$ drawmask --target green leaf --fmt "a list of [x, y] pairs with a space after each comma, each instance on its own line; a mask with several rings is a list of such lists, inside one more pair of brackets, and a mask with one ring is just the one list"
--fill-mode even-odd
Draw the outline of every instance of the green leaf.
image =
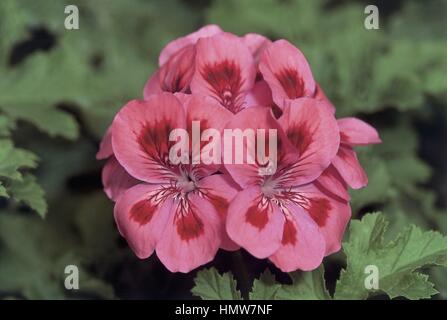
[[322, 264], [319, 268], [311, 272], [305, 272], [297, 271], [290, 274], [292, 279], [293, 283], [292, 285], [282, 285], [280, 289], [276, 292], [276, 299], [293, 300], [327, 300], [331, 298], [325, 286], [324, 273], [324, 268]]
[[195, 285], [191, 291], [194, 295], [198, 296], [205, 300], [242, 300], [241, 293], [236, 287], [236, 282], [232, 274], [228, 272], [220, 275], [216, 269], [212, 268], [208, 269], [205, 269], [198, 272], [196, 278], [194, 279]]
[[259, 279], [254, 280], [252, 289], [249, 295], [250, 300], [271, 300], [275, 299], [276, 293], [281, 286], [281, 284], [277, 283], [273, 274], [267, 268], [261, 275]]
[[19, 171], [19, 169], [26, 168], [35, 168], [37, 164], [37, 156], [30, 152], [25, 150], [14, 147], [12, 141], [5, 139], [0, 139], [0, 177], [8, 178], [14, 180], [22, 180], [22, 175]]
[[[347, 257], [347, 268], [342, 271], [336, 287], [335, 298], [340, 299], [366, 299], [372, 294], [383, 292], [392, 297], [402, 296], [411, 299], [425, 298], [435, 293], [431, 284], [427, 282], [427, 277], [415, 272], [421, 268], [432, 265], [440, 265], [447, 266], [447, 238], [434, 231], [423, 231], [413, 225], [406, 228], [392, 241], [385, 241], [385, 234], [388, 223], [381, 213], [367, 215], [360, 221], [352, 221], [349, 232], [349, 239], [343, 243], [343, 249]], [[365, 270], [366, 266], [376, 266], [378, 271], [379, 290], [368, 290], [365, 286]]]
[[14, 200], [24, 203], [37, 212], [42, 218], [46, 216], [47, 210], [47, 204], [45, 198], [45, 193], [42, 188], [38, 185], [34, 176], [28, 174], [23, 177], [23, 180], [12, 181], [9, 190]]
[[0, 197], [10, 198], [9, 197], [9, 196], [5, 187], [3, 186], [1, 180], [0, 182]]

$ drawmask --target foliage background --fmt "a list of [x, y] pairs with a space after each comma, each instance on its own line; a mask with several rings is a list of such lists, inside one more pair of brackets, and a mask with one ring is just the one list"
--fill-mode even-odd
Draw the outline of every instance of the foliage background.
[[[134, 256], [116, 230], [112, 215], [113, 207], [101, 190], [100, 172], [102, 164], [95, 160], [98, 142], [117, 110], [129, 99], [141, 97], [144, 83], [156, 66], [158, 54], [165, 43], [209, 23], [217, 23], [224, 29], [241, 35], [248, 32], [259, 32], [273, 39], [285, 38], [296, 44], [307, 56], [316, 78], [337, 108], [337, 116], [358, 116], [377, 127], [384, 141], [382, 145], [359, 149], [361, 160], [368, 172], [370, 183], [366, 189], [352, 192], [353, 218], [361, 218], [365, 213], [380, 210], [390, 222], [389, 237], [393, 237], [411, 222], [424, 230], [437, 230], [447, 235], [447, 0], [372, 1], [334, 0], [177, 0], [167, 1], [73, 0], [69, 2], [50, 0], [1, 0], [0, 5], [0, 298], [48, 299], [75, 298], [190, 298], [196, 271], [186, 275], [168, 273], [155, 256], [142, 262]], [[268, 267], [280, 283], [291, 280], [265, 261], [256, 260], [244, 252], [233, 254], [220, 251], [212, 265], [221, 271], [233, 271], [244, 297], [259, 274]], [[325, 281], [330, 293], [334, 291], [336, 281], [346, 262], [342, 253], [325, 260]], [[64, 290], [64, 267], [70, 263], [81, 267], [81, 289], [75, 292]], [[427, 270], [439, 293], [432, 297], [436, 299], [447, 299], [447, 270], [436, 267]], [[80, 9], [80, 30], [64, 30], [64, 6], [75, 3]], [[377, 4], [380, 12], [380, 30], [366, 30], [363, 26], [366, 4]]]

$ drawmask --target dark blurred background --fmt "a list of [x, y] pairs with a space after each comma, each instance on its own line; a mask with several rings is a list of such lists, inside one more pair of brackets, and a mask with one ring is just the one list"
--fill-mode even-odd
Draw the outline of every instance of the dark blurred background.
[[[158, 54], [166, 43], [209, 23], [219, 24], [224, 30], [241, 35], [248, 32], [258, 32], [274, 39], [286, 38], [300, 48], [308, 59], [315, 77], [337, 108], [337, 117], [356, 116], [374, 125], [380, 132], [384, 144], [359, 149], [361, 161], [368, 173], [370, 182], [367, 188], [352, 193], [353, 217], [358, 218], [368, 212], [381, 211], [391, 220], [390, 237], [410, 223], [447, 234], [447, 76], [447, 0], [356, 1], [352, 0], [177, 0], [167, 1], [73, 0], [69, 2], [52, 0], [27, 1], [1, 0], [0, 5], [0, 298], [54, 299], [75, 298], [141, 298], [158, 299], [193, 298], [190, 292], [196, 271], [186, 274], [170, 274], [154, 256], [144, 261], [137, 259], [116, 230], [113, 219], [113, 205], [102, 192], [100, 176], [102, 163], [95, 160], [98, 143], [117, 110], [128, 100], [141, 97], [144, 83], [157, 65]], [[232, 270], [237, 276], [251, 280], [268, 267], [283, 282], [288, 278], [267, 262], [254, 259], [244, 252], [234, 253], [219, 252], [212, 265], [223, 271]], [[81, 289], [73, 292], [63, 289], [64, 266], [76, 263], [81, 269]], [[332, 291], [343, 264], [340, 253], [325, 260], [328, 290]], [[433, 267], [429, 274], [440, 293], [434, 298], [447, 298], [447, 272]], [[70, 4], [77, 5], [80, 13], [79, 30], [66, 30], [64, 8]], [[364, 7], [369, 4], [378, 5], [380, 30], [366, 30]], [[246, 284], [241, 284], [243, 292], [248, 289]]]

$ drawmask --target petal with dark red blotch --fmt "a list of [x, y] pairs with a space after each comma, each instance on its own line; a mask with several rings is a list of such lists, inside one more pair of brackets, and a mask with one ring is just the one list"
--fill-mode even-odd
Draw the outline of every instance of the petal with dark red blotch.
[[196, 69], [191, 84], [191, 92], [194, 94], [199, 94], [212, 97], [234, 114], [244, 108], [244, 99], [248, 90], [250, 90], [254, 83], [256, 72], [254, 61], [252, 56], [249, 50], [240, 38], [230, 34], [224, 33], [212, 37], [200, 39], [197, 43], [196, 62]]
[[285, 40], [278, 40], [267, 46], [263, 52], [260, 59], [259, 68], [265, 81], [269, 84], [273, 94], [273, 99], [278, 106], [282, 107], [284, 99], [295, 99], [303, 97], [314, 97], [316, 86], [310, 67], [306, 59], [300, 50]]
[[289, 165], [284, 170], [286, 174], [282, 177], [283, 185], [295, 186], [307, 183], [316, 179], [329, 165], [336, 154], [339, 147], [340, 138], [338, 126], [335, 117], [329, 109], [322, 106], [324, 102], [308, 98], [303, 98], [295, 100], [289, 100], [279, 121], [287, 136], [289, 141], [296, 149], [299, 155], [298, 161]]
[[272, 255], [269, 258], [274, 264], [284, 272], [291, 272], [297, 270], [309, 271], [318, 267], [322, 262], [325, 251], [325, 241], [317, 225], [302, 208], [295, 204], [290, 204], [284, 210], [287, 212], [285, 222], [283, 226], [281, 244], [277, 251]]
[[142, 259], [149, 257], [153, 252], [157, 243], [161, 238], [167, 222], [171, 214], [172, 200], [170, 200], [169, 194], [164, 191], [163, 186], [146, 184], [139, 184], [126, 191], [118, 200], [115, 205], [114, 216], [119, 230], [122, 236], [125, 237], [129, 245], [137, 256]]
[[261, 192], [261, 188], [257, 186], [253, 186], [238, 193], [229, 206], [226, 228], [228, 234], [232, 240], [245, 249], [257, 258], [265, 258], [276, 252], [281, 244], [282, 236], [282, 232], [285, 220], [283, 215], [276, 204], [265, 199]]
[[212, 260], [221, 244], [222, 232], [223, 225], [218, 213], [210, 201], [194, 193], [188, 194], [187, 205], [179, 203], [177, 198], [173, 208], [173, 214], [167, 224], [166, 229], [161, 240], [157, 244], [156, 251], [157, 255], [163, 264], [172, 272], [181, 272], [186, 273]]
[[[273, 116], [271, 108], [265, 107], [257, 107], [244, 109], [233, 117], [224, 130], [223, 145], [223, 157], [224, 165], [234, 180], [243, 188], [255, 185], [260, 185], [267, 176], [261, 174], [260, 169], [264, 169], [267, 164], [267, 158], [276, 157], [278, 167], [283, 159], [293, 148], [288, 142], [286, 137], [278, 122]], [[259, 129], [264, 130], [264, 144], [265, 150], [259, 155], [268, 157], [262, 159], [258, 156], [259, 149], [257, 141], [258, 137], [262, 138], [261, 132], [256, 131]], [[275, 141], [270, 142], [270, 135], [276, 138], [276, 154], [269, 155], [270, 146], [274, 146]], [[244, 160], [240, 163], [235, 162], [238, 158]], [[241, 144], [243, 148], [238, 148]], [[229, 143], [232, 138], [232, 144]], [[242, 143], [240, 142], [242, 137]]]
[[355, 146], [382, 143], [377, 130], [373, 128], [373, 127], [361, 120], [356, 118], [348, 117], [350, 118], [343, 118], [338, 120], [338, 124], [340, 129], [341, 143], [347, 144], [353, 146]]
[[315, 183], [319, 185], [323, 188], [327, 190], [327, 192], [334, 194], [336, 196], [348, 201], [350, 200], [350, 196], [347, 190], [348, 186], [335, 167], [331, 164], [322, 174]]
[[159, 65], [161, 66], [167, 62], [172, 55], [180, 50], [186, 46], [194, 44], [201, 38], [210, 37], [223, 32], [218, 25], [207, 25], [192, 33], [186, 36], [177, 39], [167, 44], [163, 49], [160, 54], [159, 59]]
[[302, 207], [317, 224], [321, 233], [325, 239], [326, 247], [325, 256], [340, 250], [344, 232], [351, 216], [351, 209], [347, 201], [337, 197], [335, 197], [317, 186], [317, 184], [310, 184], [293, 189], [293, 190], [306, 200], [302, 203]]
[[107, 159], [113, 155], [112, 140], [111, 127], [109, 127], [106, 132], [100, 144], [99, 150], [96, 155], [96, 158], [99, 160]]
[[146, 100], [151, 94], [162, 92], [169, 92], [173, 93], [178, 92], [185, 92], [188, 90], [194, 71], [195, 47], [192, 45], [188, 45], [172, 55], [168, 61], [149, 79], [144, 89], [144, 96]]
[[107, 162], [104, 167], [102, 171], [102, 181], [104, 188], [106, 194], [111, 200], [116, 201], [120, 195], [135, 185], [139, 183], [139, 181], [129, 175], [119, 163], [115, 157], [111, 157]]
[[[203, 197], [211, 203], [217, 211], [222, 220], [222, 224], [225, 225], [228, 212], [229, 205], [233, 199], [240, 190], [239, 186], [227, 175], [223, 174], [217, 174], [205, 178], [199, 181], [198, 186], [203, 195]], [[225, 250], [232, 251], [236, 250], [240, 248], [237, 244], [230, 239], [224, 227], [222, 233], [222, 241], [221, 248]]]
[[339, 173], [344, 180], [351, 188], [356, 189], [362, 188], [366, 186], [368, 182], [368, 178], [358, 159], [355, 151], [350, 147], [346, 145], [341, 144], [336, 157], [333, 159], [332, 163]]
[[186, 127], [184, 110], [178, 99], [173, 94], [167, 93], [150, 96], [147, 101], [134, 100], [125, 105], [114, 119], [112, 131], [112, 142], [115, 155], [120, 163], [130, 175], [140, 180], [152, 183], [166, 182], [172, 175], [169, 159], [169, 152], [170, 148], [175, 142], [169, 141], [169, 137], [172, 130]]

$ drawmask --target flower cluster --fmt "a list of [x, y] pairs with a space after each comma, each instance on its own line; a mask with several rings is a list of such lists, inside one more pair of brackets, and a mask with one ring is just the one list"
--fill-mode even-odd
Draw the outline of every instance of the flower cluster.
[[[339, 250], [344, 231], [351, 215], [348, 187], [357, 189], [367, 185], [367, 176], [358, 161], [353, 146], [381, 143], [375, 128], [355, 118], [335, 119], [335, 109], [314, 79], [309, 65], [301, 51], [285, 40], [272, 41], [259, 34], [248, 34], [241, 37], [222, 31], [218, 26], [209, 25], [189, 35], [173, 41], [162, 50], [159, 59], [159, 68], [149, 79], [144, 88], [144, 100], [131, 100], [119, 111], [101, 143], [98, 159], [108, 159], [103, 170], [103, 183], [106, 194], [115, 202], [115, 219], [120, 232], [138, 257], [147, 258], [155, 252], [163, 264], [172, 272], [187, 272], [212, 260], [218, 249], [236, 250], [242, 247], [257, 258], [267, 258], [283, 271], [312, 270], [320, 265], [324, 257]], [[190, 132], [192, 121], [200, 121], [201, 130], [212, 128], [221, 131], [228, 129], [274, 129], [277, 134], [277, 169], [269, 175], [259, 175], [262, 164], [258, 162], [237, 164], [173, 163], [170, 159], [170, 150], [176, 142], [170, 138], [171, 131], [180, 128]], [[241, 146], [247, 150], [253, 147], [248, 141]], [[191, 145], [185, 150], [195, 150]]]

